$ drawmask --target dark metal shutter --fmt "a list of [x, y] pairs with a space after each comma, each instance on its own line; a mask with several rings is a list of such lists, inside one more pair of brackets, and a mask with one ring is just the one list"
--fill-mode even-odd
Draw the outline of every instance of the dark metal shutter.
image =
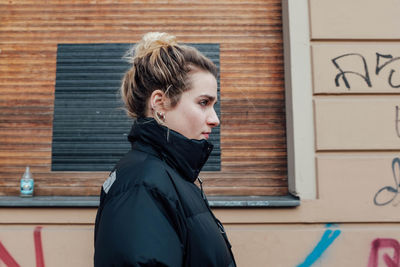
[[[130, 67], [123, 59], [123, 55], [133, 44], [117, 44], [59, 44], [57, 52], [57, 66], [54, 109], [52, 153], [52, 171], [110, 171], [114, 165], [130, 148], [130, 143], [126, 140], [133, 122], [124, 112], [123, 105], [118, 92], [123, 75]], [[214, 145], [214, 149], [208, 161], [204, 167], [203, 171], [220, 171], [220, 149], [219, 126], [214, 129], [209, 139]], [[219, 44], [188, 44], [195, 47], [201, 52], [208, 57], [219, 67]], [[216, 108], [217, 114], [221, 113], [217, 102]]]

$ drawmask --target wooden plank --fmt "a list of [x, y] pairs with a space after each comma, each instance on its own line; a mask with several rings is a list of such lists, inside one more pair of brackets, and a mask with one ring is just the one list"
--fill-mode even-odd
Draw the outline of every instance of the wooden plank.
[[[72, 0], [68, 2], [68, 5], [86, 5], [88, 6], [95, 5], [98, 3], [94, 4], [91, 0]], [[169, 3], [177, 5], [181, 4], [188, 4], [192, 5], [194, 1], [187, 1], [189, 0], [181, 1], [176, 0], [172, 1], [168, 1], [168, 5]], [[265, 5], [267, 2], [264, 0], [251, 0], [244, 2], [247, 4], [260, 4]], [[21, 0], [17, 2], [19, 3], [17, 4], [28, 4], [32, 5], [38, 3], [34, 0]], [[158, 4], [156, 5], [162, 4], [166, 5], [166, 2], [161, 2], [158, 0], [148, 0], [144, 3], [149, 4]], [[65, 5], [65, 1], [61, 0], [52, 0], [51, 4], [58, 5]], [[230, 3], [239, 5], [243, 4], [243, 0], [231, 0], [227, 2], [224, 3]], [[129, 0], [119, 0], [114, 3], [118, 4], [131, 4], [133, 3]], [[215, 4], [215, 1], [209, 0], [205, 0], [198, 3], [205, 5]], [[281, 2], [277, 2], [273, 1], [275, 2], [270, 2], [271, 4], [275, 3], [275, 5]], [[111, 4], [109, 3], [104, 3], [107, 4]], [[12, 5], [14, 4], [13, 2]]]
[[[54, 177], [51, 179], [46, 178], [42, 178], [35, 174], [35, 185], [39, 185], [42, 187], [73, 186], [93, 186], [98, 183], [99, 190], [105, 179], [86, 179], [81, 177], [75, 178], [68, 177], [68, 181], [64, 178], [58, 178]], [[257, 179], [239, 178], [234, 180], [234, 186], [247, 186], [260, 187], [273, 186], [278, 187], [287, 186], [286, 180], [282, 179]], [[225, 186], [228, 184], [232, 183], [232, 179], [226, 178], [216, 178], [212, 179], [208, 179], [204, 180], [204, 186], [212, 187]], [[5, 178], [0, 180], [0, 186], [19, 186], [20, 177], [16, 177], [12, 178]]]
[[[51, 172], [48, 166], [43, 166], [33, 165], [30, 169], [35, 179], [51, 180], [56, 179], [61, 179], [66, 181], [66, 184], [69, 179], [99, 180], [104, 182], [108, 176], [110, 172]], [[225, 171], [223, 172], [201, 172], [200, 176], [201, 176], [204, 181], [222, 179], [234, 181], [246, 178], [261, 180], [259, 179], [269, 179], [282, 180], [286, 180], [280, 175], [275, 175], [269, 174], [267, 178], [265, 172], [233, 172]], [[2, 166], [2, 170], [3, 170], [0, 174], [0, 178], [9, 179], [19, 179], [25, 171], [25, 166], [19, 167], [15, 166], [11, 167], [7, 166]]]
[[15, 158], [50, 158], [51, 156], [51, 154], [47, 151], [23, 151], [5, 150], [1, 149], [0, 152], [0, 160], [3, 158], [10, 158], [8, 159]]
[[231, 187], [204, 187], [204, 190], [207, 195], [222, 195], [241, 196], [255, 195], [253, 196], [261, 195], [259, 196], [266, 195], [287, 195], [288, 193], [287, 187], [235, 187], [229, 186]]
[[[14, 136], [16, 135], [10, 136], [4, 136], [0, 135], [1, 138], [0, 143], [2, 146], [0, 149], [5, 149], [7, 148], [2, 145], [11, 145], [18, 146], [16, 145], [35, 144], [39, 146], [40, 147], [44, 147], [40, 144], [46, 145], [44, 144], [49, 144], [50, 141], [51, 143], [51, 136], [25, 136], [27, 137], [21, 136]], [[12, 128], [10, 129], [14, 129], [16, 128]]]

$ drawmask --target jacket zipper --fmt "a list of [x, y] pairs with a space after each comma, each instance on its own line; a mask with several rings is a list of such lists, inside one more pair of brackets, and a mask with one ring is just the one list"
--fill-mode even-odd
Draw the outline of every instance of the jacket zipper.
[[203, 182], [201, 178], [200, 177], [196, 178], [198, 179], [200, 185], [201, 195], [208, 209], [216, 223], [220, 231], [220, 232], [224, 239], [232, 258], [235, 267], [236, 265], [236, 264], [231, 248], [232, 247], [228, 239], [227, 235], [223, 226], [221, 222], [216, 218], [211, 209], [209, 205], [208, 200], [204, 192], [203, 187]]

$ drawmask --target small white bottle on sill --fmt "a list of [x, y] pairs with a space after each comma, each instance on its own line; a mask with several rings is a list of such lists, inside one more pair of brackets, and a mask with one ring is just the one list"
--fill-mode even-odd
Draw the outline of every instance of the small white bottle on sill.
[[33, 196], [34, 186], [34, 180], [30, 171], [29, 165], [28, 167], [27, 165], [25, 172], [22, 177], [20, 183], [20, 196], [23, 197], [31, 197]]

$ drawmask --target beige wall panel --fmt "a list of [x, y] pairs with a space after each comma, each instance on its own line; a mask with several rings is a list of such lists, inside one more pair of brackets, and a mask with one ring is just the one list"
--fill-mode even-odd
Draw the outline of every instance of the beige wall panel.
[[400, 38], [400, 32], [399, 28], [400, 22], [400, 2], [396, 0], [350, 0], [310, 0], [311, 33], [312, 39], [395, 39]]
[[374, 218], [377, 221], [395, 221], [400, 222], [399, 210], [400, 198], [399, 194], [400, 170], [400, 160], [398, 153], [366, 154], [361, 154], [331, 155], [319, 155], [317, 158], [317, 175], [319, 187], [319, 201], [321, 205], [325, 207], [325, 212], [329, 214], [335, 214], [331, 219], [342, 217], [345, 218], [358, 218], [359, 221], [369, 221]]
[[[314, 264], [318, 266], [383, 266], [383, 256], [386, 252], [392, 260], [396, 254], [400, 253], [400, 224], [341, 224], [335, 225], [313, 224], [309, 225], [293, 224], [284, 225], [264, 224], [249, 224], [247, 225], [227, 225], [227, 231], [231, 241], [238, 266], [310, 266]], [[43, 226], [41, 230], [41, 240], [43, 255], [43, 265], [36, 264], [34, 233], [36, 225], [20, 226], [1, 225], [0, 230], [0, 242], [15, 261], [21, 266], [55, 266], [59, 267], [80, 266], [92, 266], [93, 250], [93, 228], [89, 226], [81, 226], [49, 225]], [[370, 261], [371, 255], [377, 254], [375, 261]], [[376, 250], [372, 249], [372, 244], [376, 244]], [[0, 259], [0, 267], [3, 263]], [[0, 257], [4, 257], [4, 252]]]
[[362, 43], [345, 44], [331, 43], [327, 44], [313, 43], [312, 48], [313, 82], [314, 92], [316, 94], [332, 93], [337, 94], [362, 93], [400, 93], [400, 43]]
[[[381, 209], [375, 209], [373, 214], [369, 213], [358, 213], [346, 208], [348, 203], [339, 207], [333, 206], [332, 201], [336, 202], [336, 196], [328, 195], [324, 195], [324, 199], [310, 200], [302, 200], [300, 206], [295, 208], [229, 208], [225, 209], [219, 208], [214, 208], [213, 210], [216, 216], [225, 224], [247, 224], [255, 223], [259, 224], [266, 223], [313, 223], [336, 222], [381, 222], [383, 217], [388, 222], [399, 222], [400, 220], [398, 213], [394, 213], [389, 216], [387, 210], [392, 211], [393, 209], [385, 207]], [[15, 208], [11, 209], [3, 208], [0, 211], [0, 225], [9, 224], [90, 224], [94, 224], [96, 213], [96, 209], [84, 209], [81, 213], [79, 208], [75, 208], [67, 209], [63, 208], [41, 209], [31, 208], [25, 209]], [[384, 183], [379, 181], [372, 185], [370, 191], [374, 193], [384, 186], [386, 186], [386, 181]], [[368, 201], [373, 201], [373, 196], [367, 197]], [[390, 177], [386, 176], [388, 180], [387, 185], [391, 182]]]
[[384, 96], [382, 97], [317, 97], [314, 102], [315, 106], [316, 140], [316, 145], [317, 151], [328, 150], [387, 150], [400, 149], [400, 144], [399, 121], [396, 121], [396, 116], [399, 116], [400, 96]]
[[[329, 267], [366, 266], [370, 267], [387, 266], [381, 263], [383, 251], [391, 255], [400, 253], [398, 244], [400, 240], [400, 225], [362, 225], [358, 224], [352, 225], [340, 224], [335, 226], [315, 225], [298, 225], [276, 226], [272, 225], [250, 226], [237, 226], [229, 227], [229, 234], [237, 260], [238, 266], [277, 266], [281, 267], [288, 266], [299, 266], [303, 267], [308, 266], [320, 266]], [[379, 254], [377, 266], [372, 263], [368, 265], [371, 252], [375, 251], [370, 249], [373, 242], [378, 245], [376, 250]], [[397, 247], [388, 246], [385, 251], [382, 247], [382, 243], [389, 242]]]
[[[35, 266], [39, 267], [50, 266], [57, 266], [61, 267], [66, 266], [85, 267], [93, 265], [92, 261], [93, 253], [93, 226], [43, 226], [41, 229], [36, 226], [10, 226], [2, 225], [0, 228], [0, 242], [15, 261], [22, 267]], [[4, 261], [4, 251], [0, 251], [0, 267]], [[41, 257], [42, 261], [39, 260]]]
[[69, 209], [61, 208], [10, 208], [0, 208], [0, 224], [21, 224], [25, 223], [36, 224], [90, 224], [94, 223], [97, 209], [93, 208], [67, 208]]

